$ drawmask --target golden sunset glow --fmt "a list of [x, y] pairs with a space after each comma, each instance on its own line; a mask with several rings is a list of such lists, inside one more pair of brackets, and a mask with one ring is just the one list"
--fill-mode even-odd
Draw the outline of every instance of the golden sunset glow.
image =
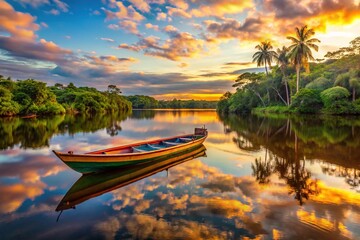
[[[125, 95], [139, 94], [152, 96], [158, 99], [195, 99], [218, 100], [223, 93], [232, 89], [233, 80], [243, 71], [254, 71], [255, 65], [251, 63], [255, 45], [261, 40], [272, 40], [275, 47], [289, 44], [286, 36], [293, 34], [295, 28], [306, 24], [315, 30], [318, 37], [321, 41], [319, 53], [315, 53], [315, 58], [323, 58], [327, 51], [332, 51], [345, 46], [357, 36], [360, 23], [360, 9], [358, 0], [334, 1], [299, 1], [291, 0], [282, 2], [274, 0], [258, 2], [252, 0], [240, 1], [185, 0], [177, 1], [157, 1], [133, 0], [127, 1], [105, 0], [100, 3], [91, 3], [88, 7], [93, 10], [87, 14], [75, 7], [73, 2], [53, 1], [15, 1], [9, 0], [0, 2], [0, 47], [3, 51], [0, 56], [3, 65], [1, 74], [10, 75], [15, 78], [35, 78], [51, 84], [73, 82], [78, 86], [90, 86], [102, 89], [111, 84], [119, 86]], [[97, 27], [82, 29], [84, 22]], [[334, 31], [338, 32], [340, 37], [333, 38]]]

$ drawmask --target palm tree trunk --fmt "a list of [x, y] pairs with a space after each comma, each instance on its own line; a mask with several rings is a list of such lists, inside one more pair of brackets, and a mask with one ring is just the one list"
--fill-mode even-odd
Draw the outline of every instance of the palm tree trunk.
[[267, 77], [268, 76], [268, 72], [266, 62], [265, 63], [265, 68]]
[[297, 80], [296, 87], [296, 94], [299, 90], [299, 86], [300, 78], [300, 64], [297, 64], [296, 67]]
[[290, 104], [290, 99], [289, 95], [288, 86], [287, 80], [285, 80], [285, 84], [286, 96], [287, 100], [286, 98], [287, 102], [287, 106], [291, 105]]

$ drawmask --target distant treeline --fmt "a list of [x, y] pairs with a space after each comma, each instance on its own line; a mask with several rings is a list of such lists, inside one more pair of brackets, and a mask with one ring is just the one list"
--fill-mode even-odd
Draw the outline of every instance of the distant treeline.
[[132, 103], [132, 107], [135, 109], [154, 109], [158, 108], [163, 109], [216, 109], [217, 103], [217, 101], [195, 100], [179, 100], [175, 99], [171, 100], [157, 100], [154, 98], [149, 96], [139, 95], [135, 95], [131, 96], [127, 96], [126, 98]]
[[10, 77], [6, 78], [0, 75], [0, 116], [29, 115], [52, 115], [68, 113], [111, 113], [120, 111], [125, 112], [130, 112], [132, 108], [141, 109], [167, 108], [208, 109], [215, 109], [218, 101], [190, 100], [180, 100], [174, 99], [170, 101], [157, 100], [152, 97], [139, 95], [125, 97], [121, 95], [120, 89], [114, 85], [109, 85], [107, 91], [100, 91], [94, 88], [86, 87], [77, 87], [72, 83], [65, 85], [57, 83], [53, 86], [46, 86], [46, 83], [32, 79], [13, 81]]
[[66, 112], [97, 113], [109, 113], [119, 111], [131, 111], [131, 103], [124, 97], [120, 95], [120, 89], [113, 85], [109, 85], [107, 91], [101, 92], [94, 88], [84, 87], [77, 87], [72, 83], [66, 86], [57, 83], [55, 86], [47, 87], [45, 83], [31, 79], [14, 81], [10, 78], [5, 78], [0, 75], [0, 116], [27, 115], [49, 115], [62, 114]]

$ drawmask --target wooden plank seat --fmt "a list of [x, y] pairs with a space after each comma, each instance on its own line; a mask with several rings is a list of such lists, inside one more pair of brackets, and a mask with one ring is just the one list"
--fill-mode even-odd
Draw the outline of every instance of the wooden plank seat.
[[138, 153], [143, 152], [148, 152], [145, 150], [134, 147], [132, 147], [133, 152], [140, 152]]
[[180, 140], [185, 142], [189, 142], [193, 140], [192, 138], [179, 138]]
[[156, 146], [149, 144], [147, 144], [148, 147], [154, 149], [154, 150], [158, 150], [163, 148], [166, 146], [160, 147], [161, 146]]
[[163, 143], [169, 146], [176, 146], [184, 143], [178, 142], [173, 142], [163, 141]]

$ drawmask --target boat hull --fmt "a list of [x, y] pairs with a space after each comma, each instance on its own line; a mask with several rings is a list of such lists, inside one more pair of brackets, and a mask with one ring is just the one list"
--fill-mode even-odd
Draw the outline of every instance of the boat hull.
[[91, 174], [82, 175], [73, 185], [68, 191], [61, 201], [56, 209], [58, 211], [74, 208], [77, 205], [87, 200], [103, 194], [110, 191], [123, 187], [129, 184], [163, 171], [182, 163], [196, 158], [206, 156], [205, 152], [206, 148], [202, 145], [200, 145], [191, 150], [166, 158], [160, 161], [146, 163], [139, 165], [132, 166], [119, 169], [113, 169], [109, 171], [99, 172]]
[[105, 171], [112, 168], [119, 167], [129, 166], [151, 161], [160, 161], [167, 158], [172, 156], [186, 151], [190, 151], [194, 149], [203, 143], [206, 138], [206, 135], [196, 140], [176, 146], [166, 148], [148, 152], [137, 153], [117, 154], [79, 154], [54, 152], [64, 163], [74, 170], [83, 173], [88, 173], [100, 171]]

